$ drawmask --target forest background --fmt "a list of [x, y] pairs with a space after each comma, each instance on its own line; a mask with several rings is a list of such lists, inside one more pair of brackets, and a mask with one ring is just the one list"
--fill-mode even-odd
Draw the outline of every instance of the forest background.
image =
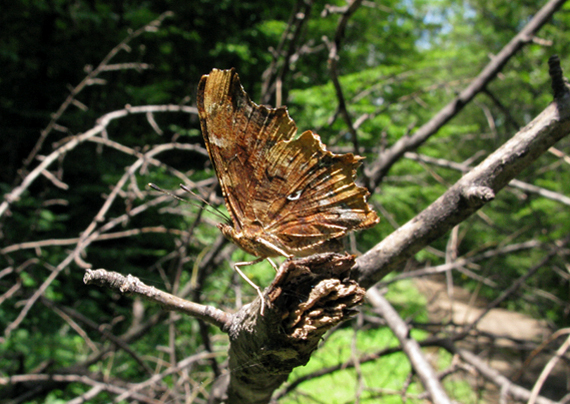
[[[157, 304], [83, 283], [84, 268], [102, 268], [136, 276], [149, 285], [230, 311], [254, 299], [256, 294], [231, 269], [229, 263], [252, 258], [223, 241], [215, 225], [220, 219], [198, 206], [181, 204], [146, 187], [148, 181], [174, 191], [182, 181], [218, 205], [221, 200], [203, 143], [194, 106], [198, 79], [213, 68], [236, 68], [247, 92], [256, 102], [273, 105], [285, 104], [300, 130], [313, 129], [334, 152], [355, 152], [367, 156], [358, 180], [371, 188], [370, 202], [382, 218], [380, 225], [351, 237], [351, 251], [364, 253], [437, 199], [465, 173], [513, 136], [553, 101], [547, 62], [551, 55], [559, 55], [563, 69], [570, 69], [569, 45], [570, 6], [561, 1], [399, 0], [344, 2], [309, 1], [153, 1], [133, 2], [20, 0], [3, 3], [0, 15], [0, 187], [8, 202], [1, 208], [0, 281], [0, 401], [36, 403], [74, 402], [100, 386], [89, 402], [205, 402], [212, 383], [224, 369], [227, 338], [194, 319], [162, 311]], [[500, 300], [494, 305], [541, 319], [556, 338], [570, 325], [570, 268], [567, 243], [570, 232], [570, 163], [568, 139], [563, 139], [524, 171], [487, 206], [418, 253], [390, 277], [422, 269], [443, 274], [448, 285], [462, 285], [475, 299]], [[397, 402], [426, 399], [405, 357], [388, 353], [390, 362], [371, 361], [364, 373], [352, 364], [349, 376], [313, 375], [317, 385], [282, 391], [279, 402], [336, 402], [322, 396], [325, 387], [342, 402]], [[558, 3], [554, 15], [516, 50], [482, 89], [424, 142], [415, 145], [378, 176], [372, 174], [377, 155], [414, 133], [479, 77], [484, 68], [547, 4]], [[317, 363], [310, 363], [304, 372], [344, 363], [355, 356], [397, 344], [373, 308], [365, 304], [360, 315], [328, 335]], [[413, 283], [408, 278], [380, 286], [420, 341], [432, 334], [457, 332], [454, 322], [430, 323]], [[450, 353], [438, 347], [438, 364], [449, 395], [463, 402], [484, 402], [485, 396], [473, 384], [473, 371], [456, 363]], [[178, 372], [164, 376], [154, 385], [122, 397], [133, 383], [140, 383], [198, 352], [205, 355]], [[274, 276], [270, 267], [262, 265], [246, 269], [256, 284], [266, 287]], [[198, 269], [208, 253], [219, 246], [219, 260], [203, 273]], [[542, 341], [516, 341], [525, 360]], [[555, 338], [542, 351], [553, 354], [563, 343]], [[51, 164], [34, 176], [34, 170], [48, 158]], [[555, 389], [550, 398], [561, 401], [565, 395]], [[291, 385], [304, 376], [301, 372], [290, 378]], [[31, 375], [68, 375], [59, 379]], [[79, 140], [92, 129], [98, 135]], [[372, 372], [375, 382], [362, 382]], [[18, 198], [8, 198], [20, 186]], [[517, 281], [519, 287], [503, 295]]]

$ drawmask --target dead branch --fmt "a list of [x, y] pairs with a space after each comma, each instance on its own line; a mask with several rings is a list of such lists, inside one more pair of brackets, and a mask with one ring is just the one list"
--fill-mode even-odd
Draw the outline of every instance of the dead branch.
[[557, 98], [537, 117], [485, 160], [464, 176], [446, 192], [421, 213], [393, 233], [357, 260], [359, 266], [357, 279], [363, 287], [370, 287], [380, 280], [388, 273], [399, 267], [414, 254], [464, 220], [493, 199], [497, 193], [515, 177], [558, 141], [570, 133], [570, 94], [567, 89], [563, 97]]
[[523, 275], [516, 280], [507, 288], [498, 297], [488, 304], [484, 311], [473, 321], [465, 329], [464, 333], [467, 333], [476, 327], [478, 323], [492, 308], [496, 307], [508, 297], [520, 288], [524, 283], [527, 280], [537, 272], [541, 268], [564, 247], [570, 242], [570, 235], [565, 238], [557, 242], [555, 248], [547, 254], [545, 256], [542, 260], [534, 265]]
[[[168, 229], [163, 226], [154, 226], [150, 227], [147, 227], [110, 233], [101, 234], [93, 241], [103, 241], [130, 237], [141, 234], [156, 233], [166, 233], [180, 236], [184, 234], [185, 232], [178, 229]], [[6, 254], [27, 249], [39, 249], [47, 247], [63, 246], [68, 245], [76, 245], [80, 238], [71, 238], [69, 239], [50, 239], [20, 243], [8, 246], [0, 250], [0, 254]]]
[[[528, 404], [535, 404], [538, 399], [538, 395], [548, 376], [552, 370], [559, 360], [563, 357], [570, 347], [570, 338], [569, 336], [559, 348], [544, 368], [532, 389]], [[566, 329], [565, 332], [570, 334], [570, 329]]]
[[[475, 367], [480, 374], [488, 380], [499, 387], [500, 387], [502, 394], [507, 394], [511, 396], [516, 400], [525, 401], [529, 400], [531, 396], [531, 392], [524, 388], [513, 383], [507, 378], [494, 369], [490, 367], [476, 355], [465, 349], [459, 348], [450, 343], [443, 343], [442, 346], [450, 352], [457, 354], [466, 362]], [[536, 403], [541, 404], [555, 404], [555, 402], [543, 397], [537, 397]]]
[[200, 305], [159, 290], [152, 286], [148, 286], [135, 277], [131, 275], [124, 276], [116, 272], [112, 272], [101, 269], [95, 270], [87, 269], [84, 278], [84, 284], [92, 284], [117, 290], [121, 293], [139, 295], [159, 304], [166, 310], [175, 311], [195, 317], [207, 322], [223, 330], [228, 326], [230, 316], [224, 312], [211, 306]]
[[[570, 206], [570, 197], [564, 195], [544, 188], [515, 179], [514, 179], [509, 182], [508, 186], [530, 193], [534, 193], [541, 196], [558, 202]], [[449, 168], [463, 172], [467, 172], [472, 168], [468, 165], [463, 163], [458, 163], [444, 159], [438, 158], [434, 158], [416, 153], [410, 152], [406, 152], [403, 157], [411, 160], [424, 162], [442, 167]]]
[[338, 102], [338, 106], [337, 111], [343, 118], [350, 133], [355, 155], [359, 153], [358, 135], [347, 107], [341, 84], [340, 84], [338, 71], [339, 51], [341, 43], [344, 38], [347, 23], [351, 16], [355, 13], [362, 3], [362, 0], [352, 0], [348, 6], [342, 12], [335, 33], [334, 39], [331, 43], [324, 38], [329, 50], [329, 55], [328, 62], [330, 75], [335, 89]]
[[129, 107], [105, 114], [97, 120], [96, 126], [84, 133], [70, 138], [69, 141], [46, 157], [42, 161], [38, 166], [27, 175], [20, 185], [4, 196], [4, 200], [0, 206], [0, 217], [6, 213], [10, 205], [19, 199], [22, 194], [37, 178], [45, 170], [53, 163], [61, 157], [85, 141], [105, 131], [107, 127], [113, 120], [121, 118], [131, 114], [145, 114], [150, 111], [155, 112], [182, 112], [192, 114], [197, 114], [196, 108], [187, 106], [171, 105], [160, 105], [156, 106]]
[[88, 74], [78, 85], [71, 89], [70, 93], [66, 99], [52, 116], [52, 118], [46, 128], [41, 131], [40, 137], [34, 146], [28, 157], [24, 160], [24, 169], [30, 164], [40, 150], [45, 140], [52, 130], [60, 130], [62, 129], [57, 123], [68, 107], [74, 103], [78, 94], [87, 86], [95, 84], [101, 84], [103, 81], [97, 77], [101, 72], [105, 71], [131, 69], [142, 70], [152, 67], [143, 63], [124, 63], [116, 65], [110, 65], [109, 63], [120, 51], [129, 51], [130, 49], [128, 45], [131, 41], [146, 32], [156, 32], [158, 28], [166, 18], [172, 17], [173, 12], [167, 11], [154, 20], [142, 27], [129, 33], [129, 35], [109, 52], [103, 59], [95, 69], [91, 68], [86, 68]]
[[[452, 262], [402, 273], [393, 277], [388, 280], [382, 281], [376, 286], [380, 287], [384, 287], [388, 285], [404, 279], [415, 278], [443, 273], [447, 272], [451, 270], [458, 269], [463, 266], [475, 263], [485, 259], [501, 255], [512, 254], [513, 252], [535, 248], [541, 245], [537, 240], [530, 240], [526, 242], [509, 245], [492, 250], [486, 252], [469, 258], [465, 257], [458, 258]], [[490, 286], [496, 287], [495, 283], [489, 280], [484, 281]], [[469, 273], [467, 276], [471, 276]]]
[[480, 92], [492, 81], [510, 59], [517, 52], [526, 44], [530, 43], [537, 31], [549, 21], [552, 15], [564, 4], [566, 0], [550, 0], [541, 10], [537, 12], [521, 32], [514, 37], [490, 62], [473, 82], [454, 99], [438, 112], [432, 119], [417, 130], [413, 135], [400, 138], [392, 147], [380, 152], [375, 162], [367, 171], [366, 176], [369, 180], [368, 188], [372, 191], [379, 185], [392, 166], [402, 157], [405, 152], [417, 148], [434, 134], [444, 125], [455, 116]]
[[[17, 318], [5, 328], [5, 335], [9, 335], [23, 320], [37, 300], [58, 275], [63, 270], [72, 262], [76, 261], [81, 268], [89, 265], [81, 262], [80, 253], [101, 234], [112, 229], [120, 223], [128, 220], [134, 215], [138, 214], [153, 205], [163, 201], [159, 198], [155, 199], [152, 203], [139, 206], [127, 213], [112, 220], [97, 230], [96, 229], [100, 222], [103, 222], [106, 214], [122, 188], [132, 176], [145, 162], [149, 158], [172, 147], [166, 144], [165, 147], [157, 147], [142, 155], [133, 163], [118, 182], [95, 217], [81, 235], [74, 250], [55, 268], [24, 306]], [[6, 196], [5, 200], [0, 206], [0, 216], [6, 212], [10, 203], [15, 201], [32, 183], [39, 175], [45, 169], [60, 157], [80, 144], [105, 130], [108, 124], [114, 119], [126, 116], [131, 113], [147, 113], [148, 111], [197, 113], [196, 109], [191, 107], [172, 105], [129, 107], [121, 110], [106, 114], [98, 120], [98, 124], [92, 129], [81, 135], [74, 137], [51, 154], [25, 178], [21, 185], [13, 190], [10, 194]]]
[[279, 44], [276, 50], [272, 52], [272, 59], [270, 64], [262, 75], [263, 80], [262, 85], [262, 90], [261, 103], [266, 104], [270, 103], [271, 95], [275, 94], [276, 101], [274, 106], [279, 107], [282, 103], [283, 97], [282, 93], [283, 83], [286, 77], [289, 72], [293, 54], [298, 47], [302, 32], [310, 18], [314, 0], [298, 0], [295, 4], [288, 22], [287, 27], [283, 33]]
[[265, 298], [269, 306], [262, 318], [259, 313], [261, 303], [259, 298], [249, 305], [245, 306], [234, 315], [227, 330], [231, 341], [229, 353], [229, 374], [219, 379], [213, 389], [225, 394], [212, 400], [226, 400], [232, 404], [247, 403], [267, 403], [273, 393], [287, 378], [289, 374], [295, 367], [306, 364], [325, 332], [356, 313], [354, 307], [362, 301], [365, 292], [356, 283], [348, 278], [354, 260], [354, 256], [329, 253], [315, 255], [305, 258], [285, 261], [275, 279], [265, 292]]
[[[28, 374], [24, 375], [15, 375], [10, 377], [0, 378], [0, 385], [26, 384], [30, 386], [29, 393], [33, 394], [38, 387], [49, 383], [56, 385], [78, 382], [87, 385], [95, 386], [87, 397], [92, 398], [102, 391], [107, 391], [118, 395], [128, 393], [128, 389], [115, 384], [97, 380], [86, 375], [68, 374]], [[133, 393], [130, 395], [135, 399], [148, 404], [160, 404], [163, 402], [141, 394]], [[71, 402], [85, 402], [76, 399]]]
[[432, 402], [440, 404], [452, 403], [442, 386], [435, 372], [423, 354], [417, 341], [409, 336], [409, 328], [396, 311], [384, 297], [380, 294], [376, 288], [370, 288], [367, 292], [367, 297], [370, 302], [381, 314], [394, 334], [399, 340], [403, 350], [406, 354], [426, 390], [429, 394]]

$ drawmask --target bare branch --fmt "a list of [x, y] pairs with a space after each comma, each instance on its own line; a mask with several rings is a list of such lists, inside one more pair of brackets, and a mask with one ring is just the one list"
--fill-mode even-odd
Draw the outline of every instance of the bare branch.
[[193, 355], [180, 361], [176, 365], [169, 368], [163, 372], [154, 375], [143, 382], [132, 385], [129, 390], [119, 395], [115, 400], [117, 403], [130, 397], [135, 398], [137, 394], [136, 393], [144, 388], [147, 388], [169, 376], [178, 372], [201, 360], [212, 359], [220, 354], [206, 352]]
[[295, 4], [286, 28], [282, 35], [280, 42], [276, 50], [272, 54], [272, 61], [263, 74], [261, 104], [269, 104], [272, 94], [275, 94], [276, 101], [275, 106], [281, 106], [283, 98], [282, 93], [283, 83], [289, 72], [294, 53], [300, 39], [303, 30], [310, 18], [314, 0], [298, 0]]
[[567, 91], [564, 96], [555, 100], [536, 118], [480, 164], [464, 176], [444, 194], [416, 217], [397, 230], [357, 260], [360, 273], [358, 279], [362, 286], [369, 287], [381, 280], [384, 276], [404, 263], [408, 258], [464, 220], [487, 203], [520, 172], [534, 162], [538, 157], [570, 132], [570, 95]]
[[[551, 359], [544, 368], [532, 389], [530, 398], [528, 400], [528, 404], [535, 404], [538, 399], [538, 395], [548, 376], [554, 367], [560, 359], [566, 352], [570, 347], [570, 335], [562, 345], [559, 348]], [[564, 332], [566, 333], [570, 333], [570, 329], [565, 329]]]
[[476, 326], [481, 319], [493, 308], [497, 306], [518, 289], [553, 257], [557, 255], [560, 250], [570, 242], [570, 236], [567, 236], [566, 238], [556, 243], [557, 244], [542, 260], [531, 267], [525, 274], [520, 277], [501, 293], [502, 294], [488, 304], [484, 311], [474, 320], [473, 319], [463, 332], [465, 335]]
[[[333, 42], [327, 42], [329, 50], [329, 59], [328, 57], [329, 70], [336, 93], [339, 104], [337, 110], [343, 118], [351, 135], [353, 145], [355, 154], [359, 154], [359, 150], [358, 135], [347, 107], [346, 102], [338, 76], [338, 71], [339, 51], [341, 43], [344, 38], [347, 23], [349, 19], [356, 11], [360, 6], [363, 0], [352, 0], [348, 6], [342, 10], [342, 14], [336, 29]], [[330, 7], [325, 9], [330, 11]]]
[[329, 253], [323, 253], [304, 258], [285, 261], [273, 282], [265, 292], [265, 299], [269, 306], [266, 310], [264, 316], [259, 316], [261, 302], [259, 298], [249, 305], [245, 306], [233, 316], [229, 332], [231, 343], [229, 353], [229, 379], [222, 378], [217, 382], [221, 384], [227, 383], [227, 401], [233, 404], [246, 403], [266, 403], [274, 392], [287, 378], [292, 369], [307, 362], [326, 331], [356, 314], [355, 308], [364, 298], [364, 290], [348, 277], [354, 261], [354, 256]]
[[[120, 223], [128, 220], [133, 216], [143, 211], [154, 204], [160, 203], [163, 199], [157, 198], [151, 203], [142, 205], [121, 216], [112, 220], [98, 230], [95, 230], [100, 222], [104, 221], [105, 216], [120, 191], [127, 181], [143, 164], [147, 156], [151, 157], [163, 151], [164, 147], [158, 146], [142, 156], [133, 164], [129, 168], [118, 182], [93, 220], [83, 232], [75, 248], [52, 272], [35, 292], [27, 301], [17, 318], [7, 326], [4, 332], [7, 336], [20, 324], [37, 300], [58, 275], [64, 269], [74, 260], [79, 266], [84, 268], [90, 266], [81, 261], [80, 254], [100, 234], [113, 228]], [[111, 120], [132, 113], [145, 113], [150, 110], [163, 111], [182, 111], [196, 114], [196, 108], [167, 105], [163, 106], [150, 106], [129, 108], [104, 115], [97, 126], [84, 134], [72, 139], [49, 156], [34, 170], [28, 175], [21, 185], [14, 190], [11, 195], [19, 195], [28, 187], [44, 168], [44, 163], [54, 161], [59, 156], [72, 149], [82, 142], [94, 136], [105, 128]], [[8, 198], [0, 207], [8, 207]]]
[[374, 190], [383, 179], [394, 163], [399, 160], [404, 153], [418, 147], [463, 109], [479, 92], [483, 91], [486, 86], [497, 74], [517, 51], [530, 42], [538, 30], [549, 21], [552, 15], [564, 4], [566, 0], [550, 0], [541, 10], [537, 12], [521, 32], [514, 37], [490, 62], [473, 82], [441, 110], [428, 122], [416, 131], [413, 135], [400, 138], [393, 146], [379, 153], [375, 163], [367, 171], [366, 177], [370, 179], [369, 190]]
[[[448, 272], [451, 270], [458, 269], [463, 266], [496, 256], [501, 255], [511, 254], [516, 251], [530, 249], [538, 247], [542, 244], [535, 240], [531, 240], [526, 242], [510, 245], [486, 252], [470, 258], [461, 257], [451, 262], [444, 264], [420, 269], [402, 273], [395, 276], [388, 280], [380, 282], [379, 286], [383, 287], [395, 282], [405, 279], [414, 278]], [[490, 286], [497, 286], [493, 282]]]
[[[524, 388], [513, 383], [507, 378], [494, 369], [490, 367], [482, 360], [474, 354], [465, 349], [455, 347], [450, 343], [444, 343], [443, 345], [448, 351], [458, 355], [466, 362], [476, 368], [478, 372], [491, 382], [501, 388], [501, 392], [509, 395], [518, 400], [527, 401], [531, 397], [531, 392]], [[537, 397], [536, 403], [541, 404], [556, 404], [555, 402], [543, 397]]]
[[229, 325], [230, 316], [223, 311], [210, 306], [200, 305], [159, 290], [152, 286], [147, 286], [137, 278], [131, 275], [124, 276], [116, 272], [107, 271], [103, 269], [93, 270], [87, 269], [84, 278], [84, 284], [93, 284], [104, 287], [108, 287], [117, 290], [123, 294], [133, 294], [142, 296], [161, 305], [164, 309], [183, 313], [200, 319], [214, 325], [224, 331]]
[[85, 141], [105, 131], [111, 121], [124, 117], [130, 114], [145, 114], [149, 112], [182, 112], [192, 114], [197, 114], [196, 108], [187, 106], [171, 105], [159, 105], [154, 106], [130, 107], [105, 114], [97, 120], [97, 125], [85, 133], [72, 137], [69, 141], [46, 157], [38, 166], [27, 175], [20, 185], [4, 196], [4, 200], [0, 206], [0, 217], [5, 214], [10, 204], [18, 200], [22, 194], [36, 179], [45, 170], [55, 161], [63, 155], [72, 150]]
[[[570, 206], [570, 198], [562, 194], [531, 184], [515, 179], [514, 179], [509, 182], [509, 186], [531, 193], [534, 193], [544, 197], [561, 203]], [[443, 159], [426, 156], [411, 152], [406, 152], [403, 157], [416, 161], [420, 161], [436, 165], [443, 167], [450, 168], [464, 172], [467, 172], [472, 168], [468, 165]]]
[[[0, 385], [6, 385], [16, 383], [61, 382], [65, 383], [78, 382], [88, 385], [94, 386], [92, 393], [87, 397], [93, 397], [101, 391], [107, 391], [116, 394], [126, 393], [128, 390], [122, 387], [109, 383], [98, 381], [88, 376], [71, 374], [27, 374], [25, 375], [17, 375], [9, 377], [0, 378]], [[132, 397], [141, 402], [149, 404], [162, 404], [163, 401], [154, 399], [141, 394], [132, 393]], [[85, 402], [78, 398], [69, 402], [80, 403]]]
[[169, 11], [162, 14], [156, 19], [135, 31], [131, 31], [128, 36], [109, 52], [95, 69], [90, 68], [86, 68], [88, 74], [77, 86], [71, 89], [70, 94], [54, 114], [52, 114], [52, 119], [46, 128], [41, 131], [41, 135], [36, 144], [24, 162], [24, 167], [27, 167], [33, 161], [52, 129], [57, 129], [57, 121], [64, 113], [70, 105], [77, 101], [75, 97], [87, 86], [94, 84], [98, 81], [97, 77], [101, 71], [123, 69], [130, 69], [135, 68], [140, 70], [148, 68], [148, 65], [136, 63], [132, 64], [109, 65], [109, 62], [121, 51], [128, 49], [128, 43], [145, 32], [156, 32], [156, 28], [161, 25], [166, 18], [172, 17], [173, 13]]
[[[117, 239], [135, 236], [135, 235], [153, 233], [163, 233], [174, 234], [180, 236], [186, 232], [184, 232], [178, 229], [168, 229], [163, 226], [154, 226], [152, 227], [146, 227], [137, 229], [133, 229], [111, 233], [100, 234], [99, 236], [92, 241], [101, 241]], [[70, 245], [78, 244], [79, 238], [71, 238], [69, 239], [50, 239], [27, 242], [16, 244], [0, 249], [0, 254], [6, 254], [21, 250]]]
[[370, 288], [367, 292], [367, 298], [371, 303], [381, 314], [394, 334], [399, 340], [403, 350], [406, 354], [426, 390], [429, 392], [432, 402], [440, 404], [451, 404], [451, 401], [444, 390], [435, 372], [423, 354], [417, 341], [410, 337], [408, 327], [398, 314], [386, 299], [380, 294], [376, 288]]

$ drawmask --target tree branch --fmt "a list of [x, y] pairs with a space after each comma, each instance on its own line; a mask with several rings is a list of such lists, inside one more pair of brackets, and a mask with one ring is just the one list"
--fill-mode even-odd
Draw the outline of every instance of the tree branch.
[[566, 1], [564, 0], [550, 0], [530, 21], [521, 32], [514, 37], [491, 61], [471, 84], [441, 110], [428, 122], [418, 129], [413, 135], [400, 138], [392, 147], [380, 152], [373, 166], [368, 169], [366, 175], [369, 180], [368, 188], [372, 192], [381, 182], [390, 169], [402, 156], [406, 152], [417, 148], [462, 110], [479, 92], [483, 91], [488, 83], [497, 75], [512, 56], [526, 44], [530, 42], [536, 33]]
[[132, 294], [139, 295], [159, 304], [166, 310], [175, 311], [198, 318], [223, 330], [228, 327], [230, 319], [230, 315], [221, 310], [212, 307], [194, 303], [170, 294], [159, 290], [154, 287], [146, 285], [137, 278], [131, 275], [124, 276], [116, 272], [107, 271], [103, 269], [93, 270], [87, 268], [84, 278], [84, 284], [94, 284], [103, 287], [108, 287], [118, 291], [123, 294]]
[[[483, 375], [484, 378], [501, 388], [501, 392], [505, 394], [510, 394], [515, 400], [525, 401], [529, 400], [531, 396], [531, 392], [524, 388], [513, 383], [507, 378], [494, 369], [490, 367], [474, 354], [465, 349], [455, 347], [451, 342], [445, 342], [441, 345], [450, 352], [458, 355], [466, 362], [476, 368], [479, 373]], [[543, 397], [537, 397], [536, 403], [541, 404], [556, 404], [555, 402]]]
[[[332, 42], [326, 41], [329, 51], [329, 55], [328, 62], [331, 79], [333, 83], [338, 101], [338, 105], [337, 110], [343, 118], [351, 135], [355, 155], [359, 153], [359, 148], [358, 137], [356, 129], [352, 122], [352, 118], [347, 108], [346, 102], [340, 81], [338, 72], [339, 50], [341, 47], [341, 43], [344, 38], [346, 27], [350, 18], [360, 6], [363, 0], [352, 0], [348, 6], [343, 10], [335, 32], [335, 36]], [[327, 7], [324, 12], [328, 12]]]
[[463, 221], [494, 198], [496, 194], [516, 176], [559, 140], [570, 133], [570, 95], [567, 90], [558, 97], [537, 117], [485, 160], [463, 177], [445, 193], [417, 216], [386, 238], [365, 254], [357, 259], [358, 267], [357, 278], [361, 286], [368, 288], [381, 280], [384, 276], [404, 263], [407, 259], [433, 241], [440, 237], [453, 227]]
[[[563, 357], [570, 347], [570, 336], [565, 341], [559, 348], [544, 368], [532, 389], [528, 404], [535, 404], [538, 399], [538, 395], [546, 380], [548, 376], [560, 359]], [[569, 334], [570, 329], [568, 328], [563, 331]]]
[[[295, 5], [290, 17], [287, 27], [282, 36], [279, 44], [276, 50], [272, 54], [272, 60], [269, 66], [262, 74], [262, 87], [261, 104], [266, 104], [270, 103], [271, 96], [275, 93], [275, 107], [279, 107], [282, 103], [283, 98], [282, 91], [283, 83], [290, 69], [293, 55], [304, 28], [310, 19], [312, 7], [314, 2], [313, 0], [298, 0]], [[279, 67], [279, 59], [283, 59]]]
[[107, 54], [95, 69], [90, 66], [86, 67], [87, 75], [78, 85], [71, 89], [70, 93], [66, 99], [52, 116], [50, 121], [46, 128], [41, 131], [40, 137], [32, 150], [28, 156], [24, 161], [24, 168], [30, 165], [33, 160], [41, 149], [45, 140], [52, 130], [66, 131], [66, 128], [61, 127], [57, 122], [61, 117], [70, 105], [77, 101], [76, 96], [86, 87], [91, 85], [104, 83], [105, 81], [96, 77], [103, 71], [112, 71], [128, 69], [142, 70], [151, 68], [148, 64], [142, 63], [125, 63], [110, 65], [109, 63], [118, 53], [129, 49], [129, 42], [146, 32], [157, 32], [157, 27], [160, 26], [165, 19], [173, 16], [172, 12], [168, 11], [163, 13], [156, 19], [136, 30], [130, 31], [128, 35]]
[[450, 400], [438, 379], [437, 375], [423, 354], [417, 341], [410, 337], [408, 327], [388, 301], [380, 294], [376, 288], [370, 288], [367, 292], [367, 297], [370, 302], [381, 314], [394, 334], [398, 339], [411, 364], [421, 381], [427, 392], [429, 392], [432, 402], [440, 404], [452, 404]]
[[29, 187], [43, 171], [63, 155], [72, 150], [85, 141], [105, 131], [107, 127], [113, 120], [121, 118], [131, 114], [138, 114], [152, 112], [184, 112], [198, 115], [196, 107], [173, 105], [159, 105], [155, 106], [149, 105], [150, 106], [130, 107], [108, 113], [99, 118], [96, 125], [92, 129], [82, 134], [70, 138], [69, 141], [46, 157], [42, 161], [39, 165], [26, 176], [23, 182], [9, 193], [4, 195], [4, 200], [0, 206], [0, 217], [4, 215], [8, 209], [10, 204], [17, 200]]
[[261, 302], [259, 298], [249, 305], [245, 306], [233, 316], [228, 331], [231, 343], [229, 353], [229, 374], [217, 380], [212, 392], [220, 391], [221, 396], [214, 399], [235, 404], [247, 403], [252, 404], [268, 402], [274, 392], [287, 378], [290, 372], [296, 367], [307, 363], [326, 331], [357, 313], [353, 308], [363, 300], [364, 290], [348, 277], [355, 260], [353, 256], [330, 253], [323, 253], [304, 258], [285, 261], [271, 285], [265, 291], [265, 299], [269, 307], [265, 311], [264, 316], [259, 316]]
[[[544, 188], [515, 179], [513, 179], [507, 184], [511, 187], [519, 189], [526, 192], [537, 194], [548, 199], [550, 199], [566, 205], [570, 206], [570, 197], [564, 195]], [[403, 157], [413, 160], [427, 163], [456, 170], [463, 172], [467, 172], [472, 168], [468, 165], [438, 158], [434, 158], [427, 156], [411, 152], [406, 152]]]

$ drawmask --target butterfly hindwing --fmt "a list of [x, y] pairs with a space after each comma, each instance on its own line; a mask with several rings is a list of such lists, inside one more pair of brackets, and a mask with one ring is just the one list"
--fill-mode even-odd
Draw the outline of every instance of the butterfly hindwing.
[[376, 214], [366, 202], [367, 190], [354, 184], [354, 177], [361, 158], [352, 154], [338, 155], [326, 150], [319, 137], [308, 130], [298, 138], [289, 142], [281, 142], [268, 153], [264, 180], [259, 182], [259, 194], [254, 198], [265, 202], [260, 204], [251, 205], [252, 215], [261, 219], [266, 225], [266, 231], [276, 236], [297, 251], [308, 250], [301, 255], [309, 253], [320, 244], [332, 239], [342, 237], [352, 230], [369, 227], [377, 223], [378, 219]]

